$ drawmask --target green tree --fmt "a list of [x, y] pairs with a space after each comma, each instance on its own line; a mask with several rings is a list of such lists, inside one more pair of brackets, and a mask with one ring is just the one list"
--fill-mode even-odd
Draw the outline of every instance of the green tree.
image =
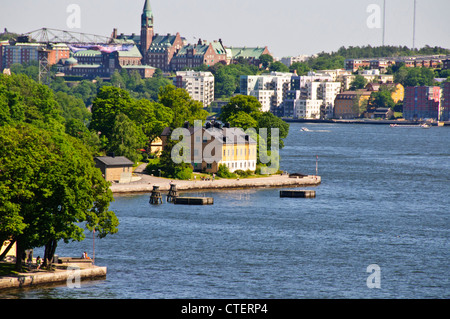
[[279, 138], [279, 146], [280, 148], [284, 147], [284, 139], [288, 136], [289, 130], [290, 125], [278, 117], [269, 112], [264, 112], [258, 119], [258, 123], [259, 133], [261, 136], [261, 129], [267, 129], [267, 146], [272, 145], [272, 129], [277, 129]]
[[160, 88], [159, 97], [159, 102], [165, 106], [170, 108], [173, 112], [173, 119], [171, 124], [171, 128], [175, 128], [182, 127], [185, 122], [189, 122], [192, 126], [195, 120], [200, 120], [204, 121], [208, 115], [207, 111], [203, 109], [203, 106], [201, 102], [193, 100], [185, 89], [177, 88], [173, 85], [168, 85], [163, 88]]
[[249, 114], [245, 112], [241, 111], [238, 112], [230, 116], [227, 120], [227, 122], [229, 122], [231, 127], [238, 127], [244, 130], [244, 131], [250, 128], [257, 128], [258, 124], [258, 122]]
[[[172, 155], [172, 150], [176, 142], [170, 139], [167, 142], [166, 146], [162, 152], [159, 163], [161, 171], [162, 176], [169, 178], [183, 180], [187, 180], [191, 178], [193, 171], [191, 164], [185, 162], [177, 163], [173, 160]], [[190, 159], [190, 153], [189, 156]]]
[[261, 64], [263, 69], [264, 69], [268, 68], [270, 64], [274, 61], [272, 56], [269, 54], [264, 54], [259, 57], [259, 60]]
[[289, 69], [286, 65], [279, 61], [277, 61], [272, 63], [271, 63], [269, 67], [269, 70], [275, 72], [289, 72]]
[[163, 105], [159, 103], [150, 101], [145, 99], [142, 99], [135, 102], [132, 107], [128, 108], [126, 111], [126, 113], [130, 119], [134, 121], [142, 130], [147, 137], [148, 143], [150, 143], [156, 138], [160, 136], [164, 129], [172, 123], [174, 116], [172, 109]]
[[391, 109], [395, 107], [395, 103], [389, 90], [381, 90], [376, 92], [372, 92], [368, 102], [368, 108], [377, 108], [381, 107], [386, 108], [391, 108]]
[[131, 161], [136, 162], [141, 159], [141, 153], [140, 149], [145, 146], [147, 140], [145, 135], [139, 127], [124, 114], [122, 113], [116, 116], [112, 130], [109, 140], [109, 146], [108, 151], [112, 152], [116, 155], [120, 156], [124, 156], [131, 160]]
[[362, 76], [360, 75], [356, 75], [354, 79], [351, 83], [350, 88], [352, 90], [356, 90], [365, 88], [367, 84], [367, 80]]
[[[10, 121], [26, 122], [46, 129], [63, 132], [65, 128], [63, 124], [64, 120], [61, 116], [61, 110], [57, 102], [54, 97], [53, 91], [48, 87], [37, 82], [22, 74], [7, 76], [0, 73], [0, 95], [3, 95], [8, 102], [6, 103], [1, 103], [3, 110], [0, 114], [10, 113]], [[6, 104], [9, 108], [9, 111], [6, 111]]]
[[101, 136], [104, 136], [108, 139], [110, 139], [113, 129], [116, 116], [126, 111], [133, 103], [133, 101], [129, 94], [126, 90], [114, 87], [102, 87], [93, 102], [92, 109], [92, 120], [90, 123], [89, 127], [94, 130], [99, 131]]
[[261, 113], [261, 105], [257, 98], [252, 96], [242, 95], [236, 95], [230, 99], [229, 103], [222, 108], [222, 112], [219, 118], [224, 122], [228, 122], [230, 117], [240, 112], [243, 112], [251, 116], [256, 119]]
[[297, 74], [298, 75], [300, 76], [305, 75], [311, 70], [307, 63], [303, 62], [293, 62], [289, 68], [289, 71], [293, 73], [294, 73], [295, 70]]
[[[98, 236], [102, 237], [117, 232], [118, 220], [114, 213], [108, 210], [109, 203], [113, 200], [109, 185], [103, 178], [100, 171], [95, 167], [91, 154], [81, 143], [65, 134], [44, 130], [25, 123], [16, 127], [10, 126], [0, 127], [0, 199], [2, 203], [0, 212], [8, 211], [8, 215], [1, 214], [0, 221], [9, 220], [11, 224], [0, 223], [0, 233], [3, 237], [7, 235], [17, 243], [17, 252], [20, 257], [25, 249], [46, 246], [45, 260], [49, 260], [53, 257], [58, 241], [84, 240], [84, 230], [80, 227], [83, 223], [89, 230], [96, 230]], [[16, 267], [21, 270], [21, 258], [17, 258]]]

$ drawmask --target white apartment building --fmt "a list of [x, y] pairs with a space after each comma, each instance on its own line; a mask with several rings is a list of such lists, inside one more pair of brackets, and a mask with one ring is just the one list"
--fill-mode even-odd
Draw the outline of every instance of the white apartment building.
[[280, 110], [287, 93], [290, 89], [291, 78], [294, 74], [290, 73], [272, 72], [269, 74], [264, 74], [252, 76], [248, 75], [241, 76], [240, 81], [240, 94], [252, 96], [256, 97], [262, 106], [261, 111], [265, 112], [270, 111], [276, 115], [278, 114]]
[[[317, 113], [320, 118], [321, 112], [320, 108], [322, 108], [322, 112], [325, 117], [330, 118], [333, 116], [334, 108], [334, 100], [341, 90], [341, 82], [314, 81], [316, 82], [306, 82], [300, 89], [300, 95], [297, 101], [294, 102], [294, 117], [301, 118], [318, 118]], [[317, 112], [317, 108], [319, 105], [319, 111]], [[299, 105], [300, 109], [296, 110]]]
[[300, 99], [296, 100], [294, 105], [295, 111], [295, 118], [302, 119], [320, 119], [321, 109], [322, 103], [323, 105], [323, 100], [313, 99]]
[[334, 102], [336, 97], [341, 91], [341, 82], [322, 82], [320, 88], [319, 93], [319, 97], [323, 102], [323, 106], [326, 118], [332, 118], [334, 113]]
[[177, 71], [176, 76], [173, 80], [173, 84], [177, 87], [186, 89], [192, 99], [198, 101], [202, 102], [204, 107], [209, 106], [214, 100], [214, 75], [210, 72], [184, 71]]

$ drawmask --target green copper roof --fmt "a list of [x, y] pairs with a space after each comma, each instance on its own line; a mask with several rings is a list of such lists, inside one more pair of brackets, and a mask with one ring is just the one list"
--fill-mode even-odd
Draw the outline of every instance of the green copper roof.
[[148, 17], [149, 25], [149, 26], [153, 26], [153, 15], [149, 0], [146, 0], [144, 5], [143, 12], [141, 16], [141, 20], [142, 26], [147, 26], [146, 22]]
[[241, 57], [248, 58], [259, 58], [263, 53], [265, 49], [265, 47], [249, 47], [251, 48], [243, 47], [229, 47], [228, 50], [233, 58]]

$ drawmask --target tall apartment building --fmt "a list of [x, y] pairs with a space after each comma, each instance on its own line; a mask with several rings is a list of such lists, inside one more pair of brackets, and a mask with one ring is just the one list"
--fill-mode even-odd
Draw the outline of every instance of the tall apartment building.
[[319, 119], [321, 118], [321, 114], [323, 102], [323, 100], [315, 99], [297, 99], [294, 103], [294, 111], [295, 113], [294, 118], [300, 119], [304, 118], [305, 119]]
[[283, 116], [283, 104], [291, 85], [291, 79], [293, 75], [292, 73], [272, 72], [269, 74], [264, 74], [252, 76], [248, 75], [242, 76], [240, 78], [240, 93], [244, 95], [248, 95], [256, 97], [261, 104], [263, 112], [269, 111], [278, 116]]
[[443, 86], [443, 91], [441, 103], [441, 109], [440, 120], [443, 121], [450, 121], [450, 82], [445, 82]]
[[173, 79], [173, 83], [176, 87], [185, 89], [189, 94], [193, 100], [202, 102], [204, 107], [209, 106], [214, 100], [214, 75], [210, 72], [183, 71], [178, 71], [175, 78]]
[[416, 87], [406, 87], [405, 92], [403, 107], [403, 117], [408, 120], [413, 120], [426, 119], [428, 118], [437, 120], [440, 108], [441, 90], [439, 86], [418, 86]]
[[[333, 81], [334, 75], [326, 73], [314, 73], [310, 72], [307, 76], [293, 76], [291, 79], [291, 87], [287, 94], [283, 104], [284, 110], [284, 116], [298, 118], [329, 118], [333, 117], [334, 107], [334, 102], [336, 97], [341, 91], [341, 83]], [[319, 111], [317, 112], [317, 107], [319, 107]]]

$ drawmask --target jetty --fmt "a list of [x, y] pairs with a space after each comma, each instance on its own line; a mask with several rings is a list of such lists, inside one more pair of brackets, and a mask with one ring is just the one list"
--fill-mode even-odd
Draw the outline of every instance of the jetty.
[[280, 191], [280, 197], [283, 198], [315, 198], [316, 196], [316, 192], [313, 190], [284, 190]]
[[[110, 186], [111, 191], [116, 194], [121, 193], [151, 193], [157, 184], [159, 192], [169, 192], [171, 189], [171, 184], [176, 184], [176, 192], [173, 188], [171, 195], [178, 195], [180, 191], [193, 191], [210, 190], [233, 189], [260, 188], [289, 187], [313, 187], [321, 184], [321, 177], [316, 175], [312, 175], [290, 174], [292, 175], [283, 174], [274, 175], [266, 177], [245, 178], [237, 179], [218, 179], [206, 181], [198, 180], [174, 180], [152, 176], [145, 174], [139, 174], [140, 180], [128, 183], [115, 183]], [[171, 196], [172, 201], [175, 197]]]
[[215, 200], [211, 197], [178, 197], [174, 199], [174, 204], [177, 205], [213, 205], [214, 201]]
[[66, 258], [61, 258], [58, 264], [53, 264], [53, 270], [35, 269], [30, 271], [6, 276], [0, 276], [0, 290], [7, 289], [13, 289], [53, 284], [73, 284], [75, 280], [83, 281], [88, 280], [100, 280], [106, 278], [107, 268], [93, 265], [92, 260], [89, 262], [80, 258]]

